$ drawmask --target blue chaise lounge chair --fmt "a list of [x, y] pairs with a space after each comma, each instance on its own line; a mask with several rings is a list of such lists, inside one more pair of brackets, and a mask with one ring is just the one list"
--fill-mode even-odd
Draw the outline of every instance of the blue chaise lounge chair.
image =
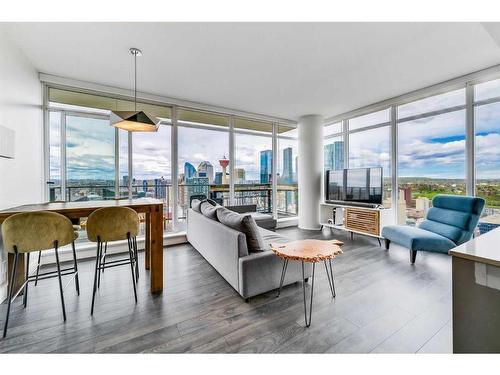
[[417, 251], [428, 251], [446, 253], [451, 249], [471, 239], [484, 207], [485, 203], [484, 199], [475, 197], [448, 195], [436, 195], [432, 201], [432, 206], [428, 211], [426, 219], [417, 227], [398, 225], [385, 226], [382, 230], [382, 235], [385, 239], [385, 247], [389, 250], [390, 242], [394, 242], [407, 248], [410, 250], [410, 262], [413, 264], [415, 262]]

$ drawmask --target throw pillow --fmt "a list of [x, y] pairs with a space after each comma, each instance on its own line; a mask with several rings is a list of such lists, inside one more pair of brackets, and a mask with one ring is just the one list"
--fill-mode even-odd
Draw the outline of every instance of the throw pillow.
[[193, 201], [191, 203], [191, 208], [195, 211], [201, 213], [201, 203], [203, 202], [197, 199], [193, 199]]
[[200, 210], [203, 215], [213, 220], [218, 220], [216, 211], [223, 207], [221, 206], [214, 206], [208, 202], [207, 201], [203, 201], [200, 205]]
[[205, 200], [213, 206], [219, 206], [219, 205], [215, 200], [209, 199], [207, 199]]
[[261, 252], [265, 250], [265, 245], [258, 227], [254, 219], [251, 215], [244, 215], [237, 213], [225, 208], [221, 208], [216, 211], [218, 220], [223, 224], [245, 234], [247, 243], [248, 250], [250, 253]]

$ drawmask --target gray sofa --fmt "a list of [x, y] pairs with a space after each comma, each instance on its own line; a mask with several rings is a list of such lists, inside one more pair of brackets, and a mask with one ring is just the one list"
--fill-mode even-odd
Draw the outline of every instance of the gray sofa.
[[[276, 233], [262, 228], [258, 228], [267, 247], [265, 251], [257, 253], [249, 253], [247, 246], [245, 234], [226, 226], [218, 221], [211, 219], [189, 208], [187, 218], [187, 240], [219, 273], [241, 296], [246, 299], [278, 288], [283, 265], [283, 261], [272, 252], [269, 247], [269, 243], [278, 243], [291, 242], [287, 238]], [[302, 271], [300, 262], [290, 262], [287, 269], [284, 285], [291, 284], [302, 280]], [[311, 265], [307, 264], [305, 270], [306, 279], [311, 275], [312, 269]]]
[[272, 215], [263, 213], [257, 212], [257, 205], [238, 205], [236, 206], [226, 206], [228, 209], [241, 214], [250, 214], [254, 219], [259, 227], [271, 230], [275, 230], [277, 222]]

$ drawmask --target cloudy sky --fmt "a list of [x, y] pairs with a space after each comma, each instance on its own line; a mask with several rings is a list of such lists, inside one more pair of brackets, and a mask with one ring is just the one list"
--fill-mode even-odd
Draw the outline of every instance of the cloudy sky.
[[[403, 122], [398, 125], [398, 168], [401, 177], [465, 178], [465, 111], [461, 110], [432, 117]], [[82, 117], [67, 116], [67, 179], [103, 179], [112, 180], [114, 176], [114, 129], [104, 120], [90, 119]], [[133, 133], [133, 163], [134, 175], [136, 179], [170, 178], [171, 163], [170, 159], [171, 143], [169, 126], [162, 125], [157, 133]], [[475, 110], [477, 178], [500, 178], [500, 103], [477, 106]], [[224, 156], [229, 157], [229, 137], [226, 131], [179, 127], [178, 138], [179, 173], [183, 173], [185, 161], [197, 166], [201, 161], [211, 161], [215, 172], [221, 171], [218, 160]], [[389, 126], [352, 134], [350, 138], [349, 154], [352, 167], [384, 166], [384, 176], [390, 176], [390, 131]], [[237, 134], [235, 140], [235, 168], [245, 168], [247, 180], [258, 180], [260, 171], [260, 151], [272, 148], [271, 137]], [[440, 109], [465, 104], [465, 91], [461, 90], [417, 101], [398, 107], [398, 117], [402, 118]], [[50, 115], [51, 132], [50, 162], [51, 178], [57, 180], [60, 174], [59, 114]], [[476, 86], [475, 96], [478, 101], [500, 95], [500, 80]], [[388, 111], [382, 111], [350, 121], [352, 127], [360, 128], [367, 125], [388, 121]], [[127, 133], [120, 131], [120, 176], [127, 175]], [[284, 147], [292, 147], [294, 160], [297, 155], [297, 141], [279, 140], [278, 173], [282, 173], [282, 155]]]

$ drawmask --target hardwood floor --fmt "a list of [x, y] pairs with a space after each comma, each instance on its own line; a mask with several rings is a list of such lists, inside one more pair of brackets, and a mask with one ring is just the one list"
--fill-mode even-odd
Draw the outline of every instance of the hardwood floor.
[[[451, 352], [451, 259], [447, 255], [419, 252], [415, 266], [410, 265], [408, 251], [393, 245], [388, 252], [379, 246], [376, 239], [355, 235], [352, 242], [347, 234], [325, 230], [321, 232], [289, 228], [278, 230], [281, 234], [293, 238], [335, 238], [345, 242], [344, 254], [333, 260], [337, 297], [332, 300], [324, 268], [317, 268], [311, 328], [305, 328], [304, 320], [301, 282], [284, 288], [279, 299], [274, 291], [253, 298], [247, 304], [202, 257], [188, 244], [169, 247], [165, 251], [165, 287], [163, 295], [152, 298], [149, 293], [149, 280], [142, 266], [138, 289], [138, 304], [134, 303], [130, 268], [120, 267], [106, 270], [97, 296], [94, 317], [90, 316], [91, 295], [94, 261], [79, 261], [81, 295], [77, 297], [73, 281], [64, 289], [68, 320], [63, 324], [57, 279], [43, 280], [35, 287], [30, 285], [28, 307], [24, 310], [20, 298], [13, 305], [7, 338], [0, 340], [0, 352], [33, 353], [61, 352], [68, 353], [182, 353], [186, 352], [209, 353], [370, 353], [420, 352], [435, 353]], [[0, 323], [3, 327], [6, 303], [0, 305]]]

